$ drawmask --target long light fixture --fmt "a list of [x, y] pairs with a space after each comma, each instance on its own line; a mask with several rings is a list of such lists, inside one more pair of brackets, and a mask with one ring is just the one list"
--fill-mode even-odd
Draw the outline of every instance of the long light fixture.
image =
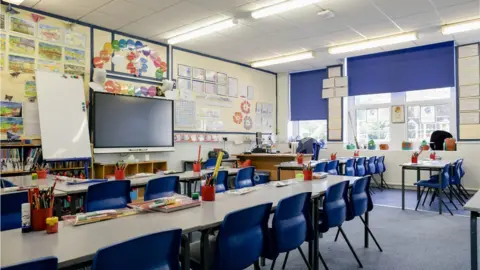
[[474, 20], [470, 20], [442, 26], [441, 29], [443, 35], [447, 35], [457, 33], [480, 29], [480, 19], [476, 19]]
[[309, 52], [305, 52], [294, 54], [288, 55], [280, 57], [274, 58], [258, 61], [251, 63], [252, 68], [253, 67], [261, 67], [273, 65], [290, 62], [307, 59], [314, 58], [315, 56], [313, 51], [307, 51]]
[[19, 5], [23, 2], [25, 1], [23, 0], [2, 0], [5, 2], [17, 5]]
[[379, 38], [362, 41], [343, 45], [334, 46], [329, 48], [328, 50], [330, 54], [337, 54], [374, 48], [385, 46], [402, 43], [417, 40], [417, 32], [411, 32], [407, 33], [395, 35]]
[[235, 26], [237, 24], [237, 20], [235, 19], [229, 19], [217, 23], [200, 28], [183, 34], [181, 34], [167, 40], [168, 44], [174, 44], [193, 39], [219, 31]]
[[283, 2], [274, 5], [268, 6], [252, 12], [251, 15], [253, 18], [257, 19], [265, 17], [295, 9], [320, 2], [322, 0], [291, 0]]

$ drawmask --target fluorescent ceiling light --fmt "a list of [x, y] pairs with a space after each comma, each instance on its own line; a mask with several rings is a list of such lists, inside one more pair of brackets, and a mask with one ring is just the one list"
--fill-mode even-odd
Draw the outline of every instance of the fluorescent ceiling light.
[[269, 6], [252, 12], [251, 15], [253, 18], [257, 19], [265, 17], [295, 9], [320, 2], [322, 0], [292, 0], [288, 1], [282, 2], [281, 3]]
[[290, 62], [307, 59], [314, 58], [314, 52], [310, 51], [306, 52], [304, 52], [285, 56], [274, 58], [258, 61], [252, 63], [251, 66], [254, 67], [261, 67], [273, 65]]
[[457, 33], [480, 29], [480, 19], [476, 19], [476, 20], [463, 21], [463, 22], [456, 23], [442, 26], [441, 30], [443, 34], [443, 35], [447, 35]]
[[342, 45], [330, 47], [328, 50], [330, 54], [337, 54], [374, 48], [385, 46], [402, 43], [417, 40], [417, 36], [416, 32], [412, 32], [408, 33], [395, 35], [379, 38], [362, 41], [349, 44]]
[[17, 5], [19, 5], [23, 2], [25, 1], [23, 0], [2, 0], [5, 2]]
[[174, 44], [193, 39], [219, 31], [229, 28], [236, 25], [237, 21], [234, 19], [229, 19], [227, 20], [194, 30], [174, 37], [167, 40], [168, 44]]

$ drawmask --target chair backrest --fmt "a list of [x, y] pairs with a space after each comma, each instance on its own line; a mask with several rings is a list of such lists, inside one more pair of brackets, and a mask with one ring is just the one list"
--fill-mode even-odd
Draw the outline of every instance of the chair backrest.
[[325, 213], [325, 218], [319, 226], [319, 230], [322, 232], [326, 232], [330, 228], [336, 227], [341, 225], [346, 219], [346, 215], [347, 211], [344, 195], [345, 190], [348, 186], [349, 182], [347, 181], [343, 181], [331, 186], [327, 189], [323, 203], [323, 210]]
[[218, 159], [214, 158], [209, 158], [204, 164], [204, 168], [206, 168], [215, 167], [216, 163], [216, 160]]
[[101, 210], [125, 208], [127, 204], [131, 202], [130, 193], [130, 180], [116, 180], [92, 185], [91, 184], [88, 188], [85, 200], [85, 211], [89, 212]]
[[465, 171], [463, 165], [464, 160], [462, 159], [457, 160], [460, 162], [460, 167], [459, 165], [460, 173], [460, 181], [461, 179], [465, 175]]
[[333, 161], [329, 161], [327, 166], [327, 170], [328, 174], [334, 175], [338, 175], [338, 167], [339, 161], [337, 160], [331, 160]]
[[1, 218], [0, 216], [1, 231], [20, 228], [21, 226], [21, 205], [28, 202], [28, 192], [24, 191], [20, 192], [8, 193], [0, 195], [0, 200]]
[[[228, 171], [224, 170], [220, 170], [218, 173], [215, 188], [215, 192], [218, 193], [222, 193], [228, 190], [228, 182], [227, 184], [228, 176]], [[214, 173], [209, 173], [205, 175], [207, 178], [212, 177], [210, 176]], [[201, 194], [201, 188], [200, 190], [200, 196]]]
[[9, 181], [5, 179], [0, 179], [0, 187], [2, 188], [15, 187], [16, 185]]
[[3, 270], [57, 270], [58, 268], [58, 259], [55, 257], [46, 257], [44, 258], [38, 259], [18, 264], [0, 268]]
[[460, 164], [461, 166], [459, 159], [452, 164], [451, 170], [454, 172], [450, 175], [450, 181], [449, 179], [450, 184], [451, 184], [455, 185], [460, 183], [461, 176], [459, 175], [461, 174], [460, 169]]
[[306, 240], [307, 234], [307, 229], [309, 225], [306, 217], [304, 213], [307, 202], [310, 201], [311, 193], [300, 193], [283, 199], [278, 203], [272, 223], [272, 227], [275, 237], [274, 244], [275, 242], [275, 250], [279, 253], [286, 252], [297, 248]]
[[368, 158], [367, 165], [367, 174], [375, 174], [377, 173], [376, 166], [376, 156], [370, 156], [372, 157]]
[[216, 242], [216, 249], [214, 259], [214, 269], [243, 269], [253, 264], [260, 257], [264, 243], [264, 236], [267, 230], [269, 214], [273, 203], [268, 203], [232, 212], [225, 216], [224, 220], [220, 226]]
[[361, 158], [357, 158], [356, 163], [356, 167], [355, 176], [365, 176], [366, 174], [365, 162], [366, 158], [364, 157], [359, 157]]
[[451, 166], [450, 164], [446, 164], [443, 169], [441, 173], [442, 173], [442, 183], [441, 188], [444, 189], [450, 184], [450, 172]]
[[385, 156], [378, 156], [377, 159], [376, 168], [377, 166], [377, 173], [382, 173], [386, 171], [386, 168], [384, 162]]
[[168, 176], [164, 177], [158, 177], [160, 178], [150, 180], [147, 184], [145, 189], [144, 200], [146, 201], [159, 198], [172, 196], [176, 193], [180, 193], [180, 187], [179, 176]]
[[237, 174], [235, 178], [235, 189], [239, 189], [241, 188], [254, 186], [254, 179], [253, 181], [255, 167], [246, 167], [248, 168], [243, 168], [239, 170], [238, 170]]
[[314, 172], [326, 172], [327, 164], [327, 162], [319, 162], [321, 163], [317, 163], [314, 168]]
[[121, 243], [115, 244], [111, 246], [102, 248], [97, 251], [93, 260], [92, 270], [125, 269], [136, 269], [140, 270], [159, 269], [180, 269], [179, 260], [179, 255], [182, 229], [174, 229], [167, 231], [159, 232], [131, 239]]
[[348, 176], [355, 176], [355, 170], [354, 166], [355, 162], [355, 159], [351, 158], [352, 159], [347, 159], [345, 165], [345, 175]]
[[312, 160], [318, 160], [320, 149], [320, 144], [318, 143], [313, 143], [313, 153]]
[[348, 216], [347, 219], [350, 220], [355, 217], [363, 215], [368, 209], [368, 189], [369, 176], [367, 176], [356, 180], [352, 185], [352, 187], [350, 191], [348, 200], [349, 206]]

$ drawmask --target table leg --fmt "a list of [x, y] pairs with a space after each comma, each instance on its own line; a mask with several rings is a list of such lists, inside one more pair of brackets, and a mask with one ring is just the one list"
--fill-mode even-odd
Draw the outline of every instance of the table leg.
[[192, 196], [192, 187], [191, 182], [187, 182], [187, 196], [190, 197]]
[[318, 241], [319, 235], [318, 237], [319, 230], [318, 226], [319, 226], [319, 198], [315, 198], [313, 202], [313, 207], [314, 211], [313, 212], [313, 222], [314, 220], [313, 233], [314, 238], [313, 243], [313, 253], [314, 251], [312, 269], [318, 269], [319, 267], [319, 258], [317, 255], [319, 251], [319, 239]]
[[185, 160], [183, 163], [183, 170], [184, 172], [187, 171], [187, 163]]
[[281, 169], [279, 168], [277, 168], [277, 179], [278, 181], [281, 180], [280, 177], [281, 173]]
[[470, 228], [471, 232], [470, 231], [471, 251], [471, 269], [473, 270], [477, 270], [478, 268], [478, 253], [477, 248], [478, 250], [477, 237], [477, 218], [479, 217], [479, 213], [474, 211], [471, 212], [470, 224]]
[[62, 204], [64, 196], [59, 198], [54, 198], [54, 207], [55, 211], [54, 215], [58, 217], [60, 219], [62, 215]]
[[[417, 185], [417, 200], [420, 200], [420, 187]], [[417, 168], [417, 183], [420, 181], [420, 170], [421, 169]]]
[[441, 197], [442, 191], [442, 183], [443, 179], [442, 174], [443, 174], [441, 169], [439, 172], [439, 186], [437, 190], [438, 194], [438, 198], [439, 212], [440, 216], [442, 213], [442, 201]]
[[188, 237], [182, 234], [182, 238], [183, 254], [182, 262], [181, 264], [182, 270], [190, 270], [190, 242]]
[[[314, 258], [316, 255], [316, 253], [314, 251], [314, 244], [313, 235], [311, 240], [310, 238], [310, 241], [308, 241], [308, 260], [310, 265], [312, 266], [313, 264]], [[313, 219], [314, 213], [317, 210], [314, 208], [314, 204], [312, 201], [310, 204], [310, 216], [312, 217], [311, 221], [311, 225], [313, 229], [314, 227], [314, 223], [315, 223]]]
[[208, 230], [207, 228], [207, 230], [203, 230], [201, 233], [201, 244], [200, 242], [201, 250], [201, 265], [204, 270], [210, 269], [209, 258], [208, 254], [209, 250], [209, 241], [208, 236], [209, 238]]
[[365, 213], [365, 218], [364, 235], [364, 244], [365, 248], [368, 248], [369, 246], [369, 238], [368, 231], [367, 227], [369, 226], [369, 214], [368, 209]]
[[73, 195], [70, 195], [71, 200], [70, 201], [70, 209], [71, 215], [75, 215], [76, 213], [76, 203], [77, 199], [76, 195], [72, 194]]
[[401, 183], [402, 187], [402, 210], [405, 210], [405, 169], [406, 168], [402, 167], [402, 185]]

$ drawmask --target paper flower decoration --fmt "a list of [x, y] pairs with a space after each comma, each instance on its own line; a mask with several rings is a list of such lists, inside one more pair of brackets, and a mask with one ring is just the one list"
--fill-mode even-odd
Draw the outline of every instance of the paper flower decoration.
[[251, 107], [250, 103], [246, 100], [242, 102], [241, 105], [241, 111], [246, 114], [249, 114], [251, 109]]
[[245, 116], [244, 119], [244, 127], [246, 130], [250, 130], [252, 128], [253, 124], [252, 118], [249, 116]]
[[239, 124], [241, 124], [243, 119], [243, 116], [241, 112], [235, 112], [233, 118], [234, 123]]

